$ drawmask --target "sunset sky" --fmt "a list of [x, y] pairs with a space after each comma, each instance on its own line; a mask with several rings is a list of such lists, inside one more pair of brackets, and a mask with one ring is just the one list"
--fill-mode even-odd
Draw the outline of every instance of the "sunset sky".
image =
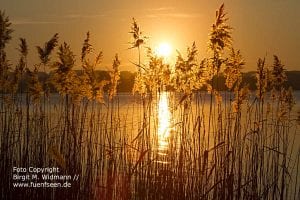
[[[207, 55], [207, 44], [210, 27], [214, 20], [216, 9], [224, 2], [229, 19], [229, 23], [233, 28], [234, 47], [240, 49], [245, 58], [246, 64], [245, 71], [255, 69], [257, 58], [266, 56], [271, 65], [272, 54], [277, 54], [289, 70], [300, 70], [300, 0], [231, 0], [219, 1], [189, 0], [185, 1], [169, 0], [136, 1], [126, 0], [38, 0], [1, 0], [0, 9], [5, 11], [13, 24], [13, 39], [8, 47], [8, 56], [12, 63], [16, 61], [18, 37], [26, 38], [31, 51], [30, 58], [30, 63], [37, 63], [36, 45], [43, 45], [55, 32], [59, 33], [60, 43], [64, 41], [70, 44], [78, 60], [84, 38], [87, 31], [91, 32], [91, 42], [97, 51], [104, 51], [104, 60], [102, 66], [110, 66], [115, 53], [119, 54], [122, 65], [121, 70], [131, 70], [135, 68], [130, 62], [136, 61], [136, 50], [128, 50], [130, 39], [129, 32], [133, 16], [137, 20], [145, 35], [149, 36], [148, 45], [154, 48], [163, 42], [168, 42], [173, 48], [182, 52], [195, 41], [199, 51], [199, 59]], [[175, 49], [172, 54], [175, 58]]]

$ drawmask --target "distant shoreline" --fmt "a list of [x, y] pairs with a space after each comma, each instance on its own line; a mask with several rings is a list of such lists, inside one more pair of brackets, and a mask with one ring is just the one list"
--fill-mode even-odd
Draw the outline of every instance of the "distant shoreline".
[[[121, 93], [131, 93], [134, 84], [134, 80], [136, 75], [136, 72], [126, 71], [121, 71], [120, 74], [120, 84], [118, 85], [118, 89], [117, 91]], [[300, 90], [300, 71], [286, 71], [287, 78], [286, 87], [291, 87], [296, 91]], [[243, 72], [242, 74], [243, 80], [243, 84], [248, 86], [250, 90], [256, 90], [256, 72], [254, 71], [251, 71], [247, 72]], [[101, 80], [109, 80], [109, 71], [98, 70], [94, 72], [99, 78]], [[221, 75], [219, 78], [220, 88], [218, 88], [222, 91], [226, 91], [227, 89], [225, 86], [225, 80], [224, 76]], [[49, 75], [49, 73], [47, 74], [43, 72], [39, 72], [39, 78], [42, 82], [48, 79]], [[24, 76], [20, 83], [20, 91], [26, 91], [26, 85], [27, 85], [25, 80]], [[51, 93], [55, 93], [56, 92], [54, 88], [50, 84]], [[76, 71], [79, 75], [81, 72], [80, 70], [76, 70]], [[203, 91], [207, 89], [206, 88], [203, 88], [199, 91]], [[103, 89], [106, 90], [106, 88]]]

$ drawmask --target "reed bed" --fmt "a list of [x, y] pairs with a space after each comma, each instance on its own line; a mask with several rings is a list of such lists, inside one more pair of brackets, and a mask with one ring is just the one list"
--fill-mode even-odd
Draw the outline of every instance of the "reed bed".
[[[271, 66], [267, 66], [265, 59], [259, 59], [257, 65], [257, 91], [250, 91], [241, 76], [244, 62], [240, 51], [232, 48], [232, 28], [227, 24], [228, 19], [222, 4], [216, 13], [216, 20], [211, 27], [208, 44], [209, 56], [199, 62], [195, 43], [187, 49], [186, 58], [179, 53], [175, 66], [170, 66], [148, 48], [146, 65], [141, 59], [142, 50], [146, 45], [146, 38], [134, 18], [130, 31], [133, 40], [130, 48], [138, 51], [137, 71], [133, 94], [126, 96], [126, 108], [122, 105], [124, 98], [117, 90], [120, 79], [119, 65], [121, 64], [117, 54], [113, 61], [108, 80], [98, 77], [94, 70], [101, 64], [102, 52], [96, 53], [91, 44], [89, 32], [84, 40], [80, 59], [81, 67], [80, 73], [75, 72], [75, 56], [67, 42], [58, 46], [58, 33], [42, 46], [37, 48], [40, 62], [32, 67], [27, 66], [28, 47], [25, 39], [20, 39], [20, 60], [15, 69], [11, 69], [5, 54], [5, 45], [9, 42], [11, 33], [9, 19], [1, 12], [1, 22], [4, 28], [1, 37], [0, 55], [1, 73], [1, 130], [0, 143], [1, 199], [179, 199], [300, 199], [299, 164], [299, 122], [293, 108], [295, 103], [292, 90], [286, 87], [286, 78], [284, 66], [276, 55]], [[80, 174], [79, 180], [72, 182], [71, 188], [13, 188], [12, 171], [13, 166], [22, 167], [59, 167], [63, 174]], [[162, 101], [166, 101], [168, 112], [163, 112], [163, 116], [169, 115], [167, 127], [162, 128], [162, 117], [158, 115], [164, 109]], [[41, 71], [51, 74], [47, 81], [41, 81], [37, 74]], [[226, 78], [226, 90], [221, 89], [221, 74]], [[28, 85], [24, 89], [20, 84], [21, 80]], [[53, 51], [57, 51], [57, 57], [53, 58]], [[58, 93], [51, 93], [51, 86]]]

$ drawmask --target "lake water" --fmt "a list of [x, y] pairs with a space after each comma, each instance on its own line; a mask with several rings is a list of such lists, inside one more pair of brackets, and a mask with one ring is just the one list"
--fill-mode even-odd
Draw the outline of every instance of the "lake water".
[[[163, 151], [167, 148], [167, 142], [171, 136], [178, 133], [178, 129], [182, 120], [181, 116], [183, 115], [183, 105], [178, 103], [181, 99], [180, 95], [174, 95], [164, 92], [157, 97], [152, 99], [152, 104], [146, 108], [152, 107], [150, 112], [146, 111], [150, 122], [151, 130], [155, 130], [154, 137], [158, 139], [158, 146], [157, 148]], [[128, 93], [120, 93], [115, 99], [115, 111], [116, 109], [120, 120], [120, 126], [127, 126], [132, 133], [132, 138], [133, 140], [143, 125], [143, 111], [141, 98]], [[188, 114], [192, 124], [193, 124], [197, 117], [201, 115], [203, 121], [202, 123], [204, 128], [208, 129], [210, 109], [210, 95], [204, 92], [199, 94], [197, 99], [194, 95]], [[51, 113], [52, 122], [55, 126], [60, 123], [59, 119], [64, 116], [59, 116], [61, 106], [63, 105], [62, 100], [58, 94], [52, 94], [46, 102], [50, 106], [46, 109]], [[295, 123], [300, 111], [300, 91], [295, 91], [294, 95], [296, 103], [290, 117]], [[249, 114], [249, 109], [246, 108], [254, 101], [254, 93], [248, 102], [244, 102], [241, 116], [243, 124], [247, 123], [245, 121]], [[234, 97], [224, 93], [222, 93], [222, 111], [225, 112], [230, 106]], [[104, 105], [96, 104], [96, 111], [101, 105], [101, 110], [99, 114], [105, 116], [109, 110], [108, 99], [106, 95]], [[300, 143], [300, 134], [298, 130], [291, 129], [290, 131], [296, 132], [296, 145], [299, 149]], [[213, 109], [216, 113], [216, 105], [213, 99]], [[21, 98], [25, 107], [25, 96]], [[92, 109], [88, 105], [87, 110]], [[206, 148], [211, 148], [211, 146]]]

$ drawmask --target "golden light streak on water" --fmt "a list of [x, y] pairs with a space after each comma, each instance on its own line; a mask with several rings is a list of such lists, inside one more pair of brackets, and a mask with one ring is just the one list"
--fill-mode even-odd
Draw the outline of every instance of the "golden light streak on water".
[[169, 146], [169, 139], [171, 131], [171, 126], [172, 116], [170, 111], [169, 102], [168, 92], [164, 92], [159, 96], [158, 111], [158, 135], [157, 133], [158, 139], [158, 154], [161, 156], [166, 156]]

